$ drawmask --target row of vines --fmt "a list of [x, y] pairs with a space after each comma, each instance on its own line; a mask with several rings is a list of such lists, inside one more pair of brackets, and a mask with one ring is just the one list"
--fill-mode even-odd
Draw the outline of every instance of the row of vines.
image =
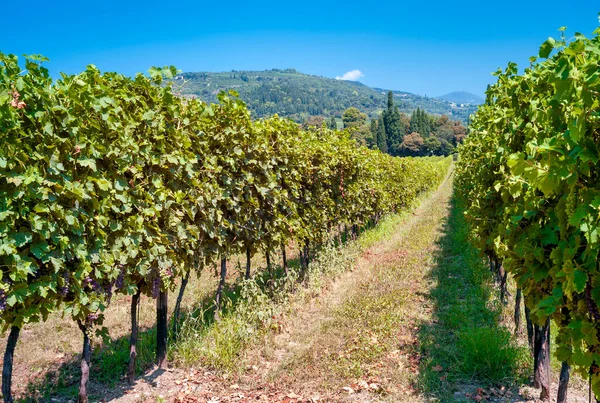
[[141, 295], [157, 298], [157, 364], [165, 365], [167, 337], [167, 294], [179, 280], [219, 262], [225, 271], [227, 257], [245, 253], [249, 259], [253, 254], [279, 251], [292, 240], [302, 245], [302, 267], [308, 266], [311, 251], [326, 241], [340, 224], [362, 225], [410, 204], [418, 194], [440, 183], [450, 164], [448, 159], [398, 159], [357, 145], [347, 133], [320, 128], [303, 131], [295, 123], [276, 117], [253, 121], [243, 102], [221, 93], [218, 104], [208, 105], [198, 100], [177, 97], [168, 81], [176, 72], [174, 68], [151, 69], [149, 76], [138, 75], [133, 78], [114, 73], [103, 73], [92, 65], [80, 74], [51, 79], [41, 57], [30, 56], [21, 64], [16, 56], [0, 54], [0, 320], [5, 330], [10, 330], [4, 361], [2, 389], [5, 402], [12, 401], [11, 378], [14, 351], [21, 327], [31, 322], [43, 321], [55, 311], [75, 320], [83, 334], [82, 377], [78, 401], [86, 401], [91, 351], [90, 335], [102, 327], [103, 315], [114, 293], [132, 296], [132, 326], [129, 380], [134, 378], [137, 333], [135, 312]]
[[517, 308], [523, 295], [529, 335], [534, 355], [534, 383], [541, 388], [541, 399], [548, 399], [550, 391], [549, 348], [551, 320], [556, 324], [556, 356], [562, 364], [558, 401], [565, 402], [570, 366], [589, 379], [596, 397], [600, 397], [600, 269], [599, 264], [600, 236], [600, 38], [598, 29], [591, 40], [578, 33], [573, 38], [549, 39], [540, 47], [539, 60], [532, 58], [530, 66], [520, 73], [514, 63], [496, 73], [497, 83], [488, 89], [486, 103], [479, 109], [471, 123], [469, 137], [461, 147], [455, 183], [460, 196], [469, 202], [466, 214], [480, 248], [499, 271], [510, 273], [517, 283]]

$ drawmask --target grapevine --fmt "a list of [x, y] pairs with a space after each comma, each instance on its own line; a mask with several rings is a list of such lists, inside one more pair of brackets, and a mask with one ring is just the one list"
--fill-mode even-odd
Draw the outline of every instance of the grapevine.
[[523, 293], [534, 322], [541, 326], [550, 318], [558, 327], [556, 355], [558, 359], [573, 366], [585, 377], [590, 376], [593, 392], [600, 398], [600, 378], [595, 370], [600, 362], [600, 319], [597, 314], [600, 301], [600, 271], [598, 266], [600, 211], [600, 150], [599, 146], [600, 112], [599, 93], [600, 29], [591, 40], [577, 33], [572, 40], [550, 38], [541, 46], [538, 57], [520, 74], [514, 62], [496, 73], [497, 83], [488, 89], [486, 102], [475, 115], [470, 126], [470, 135], [461, 147], [456, 179], [458, 194], [469, 202], [466, 214], [480, 249], [487, 254], [499, 257]]

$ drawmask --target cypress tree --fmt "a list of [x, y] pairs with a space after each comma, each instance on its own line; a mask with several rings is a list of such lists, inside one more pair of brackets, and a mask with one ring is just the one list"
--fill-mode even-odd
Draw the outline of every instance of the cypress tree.
[[380, 116], [378, 121], [377, 128], [376, 136], [377, 142], [377, 146], [381, 152], [388, 153], [388, 145], [383, 116]]
[[386, 136], [387, 147], [391, 155], [398, 155], [400, 145], [403, 139], [403, 135], [401, 127], [401, 120], [399, 112], [394, 103], [392, 90], [388, 94], [388, 108], [383, 114], [384, 128]]
[[418, 108], [412, 112], [410, 122], [410, 132], [417, 132], [418, 134], [418, 114], [419, 108]]
[[424, 138], [430, 135], [432, 130], [432, 117], [423, 110], [421, 111], [422, 115], [423, 127], [423, 131], [422, 135]]
[[378, 127], [377, 120], [373, 118], [372, 120], [371, 118], [370, 128], [371, 140], [369, 146], [371, 146], [371, 148], [378, 148], [378, 143], [379, 145], [377, 131]]

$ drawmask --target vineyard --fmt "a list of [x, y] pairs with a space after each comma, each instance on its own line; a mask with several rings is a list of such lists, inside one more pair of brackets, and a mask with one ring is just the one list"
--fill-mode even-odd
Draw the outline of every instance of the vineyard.
[[[142, 296], [156, 298], [156, 359], [159, 366], [166, 367], [167, 343], [177, 337], [178, 306], [172, 314], [176, 327], [168, 333], [167, 294], [180, 284], [180, 300], [191, 273], [200, 273], [209, 266], [220, 265], [221, 280], [215, 295], [215, 315], [219, 316], [228, 258], [242, 254], [247, 257], [246, 278], [251, 276], [251, 257], [263, 253], [270, 272], [272, 255], [282, 253], [285, 274], [301, 282], [321, 247], [348, 227], [353, 235], [377, 222], [385, 215], [406, 209], [421, 193], [435, 188], [447, 174], [450, 158], [396, 158], [357, 145], [348, 134], [319, 127], [302, 131], [296, 123], [277, 117], [253, 121], [246, 106], [232, 94], [220, 94], [218, 104], [211, 105], [177, 96], [178, 89], [168, 81], [176, 74], [175, 68], [151, 69], [149, 76], [138, 75], [133, 78], [114, 73], [102, 73], [92, 65], [79, 74], [52, 79], [39, 56], [28, 56], [22, 66], [16, 56], [0, 54], [0, 266], [3, 272], [0, 287], [0, 316], [4, 330], [9, 330], [2, 379], [3, 400], [11, 403], [11, 374], [20, 330], [29, 323], [44, 321], [56, 311], [78, 323], [82, 339], [81, 378], [78, 401], [86, 402], [90, 374], [91, 338], [111, 331], [103, 327], [104, 314], [115, 294], [131, 296], [131, 324], [129, 382], [134, 382], [138, 329], [136, 313]], [[285, 248], [291, 241], [301, 246], [299, 269], [286, 265]], [[573, 308], [571, 321], [583, 315]], [[587, 197], [582, 189], [575, 197]]]
[[567, 402], [567, 387], [571, 367], [589, 382], [596, 398], [600, 397], [600, 271], [598, 264], [600, 212], [600, 147], [599, 90], [600, 30], [595, 31], [596, 37], [589, 39], [578, 33], [568, 41], [564, 34], [558, 41], [550, 37], [539, 49], [539, 58], [531, 58], [531, 64], [521, 75], [515, 63], [497, 72], [497, 83], [489, 88], [485, 105], [479, 109], [471, 123], [469, 136], [461, 148], [455, 183], [460, 197], [470, 202], [466, 214], [479, 247], [488, 257], [491, 269], [498, 275], [503, 299], [507, 298], [506, 282], [509, 273], [517, 283], [515, 318], [519, 327], [521, 297], [524, 301], [528, 339], [534, 355], [534, 384], [541, 389], [540, 399], [545, 400], [550, 397], [550, 329], [555, 327], [556, 358], [562, 362], [557, 402]]
[[[571, 378], [571, 399], [581, 402], [581, 379], [599, 400], [600, 394], [600, 28], [590, 40], [579, 33], [568, 39], [563, 28], [560, 39], [549, 38], [522, 72], [514, 62], [496, 72], [497, 82], [488, 88], [486, 101], [471, 117], [468, 135], [454, 157], [399, 158], [359, 145], [349, 132], [304, 125], [277, 116], [255, 119], [235, 91], [219, 93], [216, 105], [183, 96], [185, 83], [174, 67], [156, 68], [134, 77], [103, 72], [91, 64], [82, 73], [51, 78], [43, 56], [0, 55], [0, 321], [7, 336], [2, 370], [2, 395], [5, 402], [28, 401], [22, 384], [15, 399], [14, 368], [19, 365], [18, 345], [53, 330], [62, 338], [56, 318], [74, 324], [77, 346], [77, 402], [89, 401], [95, 343], [109, 350], [123, 340], [127, 355], [114, 361], [113, 374], [133, 391], [149, 360], [159, 369], [169, 369], [179, 391], [196, 375], [196, 384], [213, 382], [224, 401], [259, 401], [269, 391], [267, 401], [360, 401], [347, 396], [371, 392], [366, 401], [464, 401], [524, 401], [520, 387], [532, 380], [540, 399], [565, 403]], [[181, 307], [184, 295], [203, 281], [202, 296], [195, 295], [190, 312]], [[325, 400], [280, 391], [277, 384], [309, 393], [328, 390]], [[222, 401], [213, 396], [200, 401], [196, 389], [175, 402]], [[262, 347], [247, 341], [272, 332]], [[151, 322], [139, 319], [151, 300]], [[237, 370], [236, 384], [222, 385]], [[238, 390], [244, 375], [246, 400]]]

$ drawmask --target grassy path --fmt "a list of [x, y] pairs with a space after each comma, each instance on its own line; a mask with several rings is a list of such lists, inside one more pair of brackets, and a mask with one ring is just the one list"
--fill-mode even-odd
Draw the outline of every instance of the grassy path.
[[319, 391], [329, 400], [362, 400], [415, 401], [415, 380], [419, 370], [420, 357], [418, 336], [421, 324], [430, 320], [433, 306], [427, 295], [433, 282], [428, 274], [434, 264], [443, 222], [448, 215], [452, 181], [448, 179], [412, 213], [395, 223], [388, 236], [365, 251], [356, 262], [356, 270], [339, 279], [329, 291], [306, 308], [297, 310], [290, 329], [273, 340], [263, 351], [272, 349], [273, 355], [263, 354], [263, 364], [269, 367], [265, 379], [276, 383], [279, 388], [293, 390], [302, 395], [308, 395], [312, 391]]

